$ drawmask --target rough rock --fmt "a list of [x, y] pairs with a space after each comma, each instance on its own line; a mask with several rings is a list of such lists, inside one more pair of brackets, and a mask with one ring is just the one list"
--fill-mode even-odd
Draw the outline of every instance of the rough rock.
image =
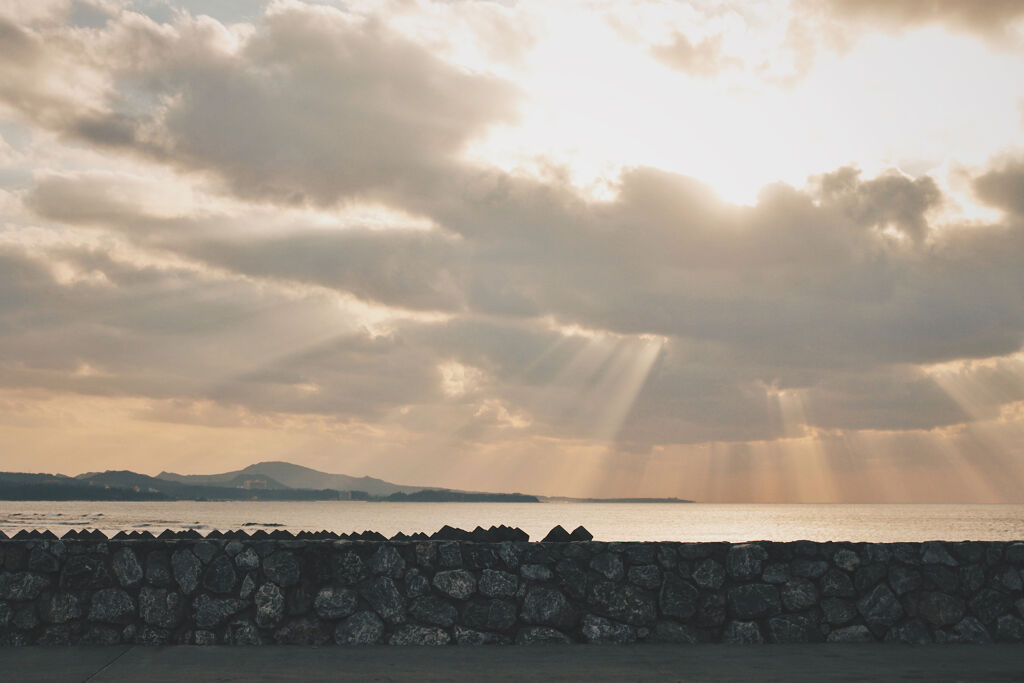
[[899, 601], [888, 586], [882, 584], [877, 586], [867, 595], [858, 600], [857, 605], [859, 611], [869, 626], [889, 627], [904, 615], [904, 611]]
[[287, 645], [321, 645], [326, 643], [330, 640], [330, 636], [323, 626], [315, 620], [310, 618], [301, 618], [287, 622], [274, 632], [275, 643]]
[[439, 591], [452, 598], [462, 600], [469, 598], [476, 590], [476, 578], [468, 570], [458, 569], [437, 572], [434, 577], [433, 584]]
[[257, 590], [255, 595], [256, 619], [257, 625], [261, 627], [275, 627], [283, 617], [285, 604], [284, 597], [279, 587], [269, 582], [261, 585]]
[[539, 564], [523, 564], [520, 568], [520, 574], [524, 579], [532, 581], [549, 581], [553, 576], [552, 571], [546, 566]]
[[774, 616], [768, 620], [768, 634], [771, 643], [804, 643], [811, 642], [820, 637], [813, 621], [804, 615], [790, 614]]
[[976, 617], [968, 616], [963, 618], [960, 622], [953, 627], [954, 632], [958, 635], [960, 642], [975, 644], [983, 644], [992, 642], [992, 637], [982, 623]]
[[389, 623], [398, 623], [404, 620], [405, 612], [405, 600], [398, 590], [393, 580], [389, 577], [381, 576], [361, 589], [361, 594], [379, 616]]
[[386, 575], [396, 579], [403, 575], [405, 566], [404, 561], [395, 547], [390, 545], [382, 545], [370, 559], [367, 565], [371, 573], [379, 575]]
[[963, 600], [943, 593], [931, 592], [923, 595], [918, 602], [918, 614], [926, 621], [933, 626], [938, 627], [956, 624], [964, 617], [965, 607]]
[[685, 625], [670, 621], [659, 621], [655, 626], [650, 638], [653, 642], [670, 643], [679, 643], [694, 644], [700, 641], [697, 633], [690, 625]]
[[551, 644], [568, 644], [572, 642], [569, 637], [554, 628], [538, 626], [521, 628], [516, 634], [515, 639], [515, 644], [520, 645]]
[[720, 588], [724, 585], [726, 578], [726, 572], [725, 567], [714, 559], [708, 558], [697, 562], [694, 568], [692, 575], [693, 580], [699, 587], [709, 589], [716, 590]]
[[248, 547], [234, 555], [234, 564], [241, 570], [254, 570], [259, 568], [260, 560], [258, 553], [252, 547]]
[[484, 569], [481, 573], [478, 588], [480, 594], [489, 597], [514, 597], [518, 589], [518, 581], [516, 576], [510, 573], [498, 570]]
[[49, 585], [49, 580], [42, 576], [27, 572], [6, 573], [0, 573], [0, 599], [19, 601], [35, 599], [45, 587]]
[[845, 624], [853, 620], [857, 615], [857, 611], [852, 602], [838, 598], [827, 598], [821, 601], [821, 607], [824, 620], [830, 624], [835, 625], [840, 625]]
[[581, 627], [582, 633], [587, 642], [596, 643], [612, 643], [619, 644], [632, 643], [637, 640], [637, 629], [632, 626], [615, 622], [600, 616], [585, 614], [581, 621]]
[[400, 627], [389, 639], [389, 645], [407, 645], [430, 646], [445, 645], [449, 643], [451, 639], [449, 633], [440, 628], [408, 624]]
[[143, 569], [135, 554], [130, 548], [123, 547], [115, 551], [111, 559], [111, 567], [115, 576], [122, 587], [129, 587], [134, 586], [142, 580], [143, 576]]
[[145, 586], [139, 591], [139, 608], [140, 616], [145, 623], [151, 626], [167, 628], [173, 628], [182, 620], [184, 611], [180, 595], [175, 592], [160, 588]]
[[612, 581], [620, 581], [624, 576], [624, 566], [621, 557], [616, 554], [608, 552], [603, 552], [592, 558], [590, 562], [590, 568], [605, 578]]
[[830, 632], [827, 637], [827, 641], [831, 643], [859, 643], [874, 642], [874, 637], [865, 625], [854, 625], [837, 629]]
[[852, 597], [857, 594], [852, 581], [849, 575], [840, 569], [833, 568], [828, 570], [820, 579], [821, 591], [822, 595], [828, 597]]
[[172, 578], [169, 555], [167, 551], [161, 550], [153, 550], [146, 555], [145, 568], [145, 579], [151, 585], [162, 587], [170, 586]]
[[346, 617], [354, 613], [357, 607], [357, 594], [351, 589], [333, 586], [329, 586], [320, 590], [315, 597], [313, 604], [316, 614], [322, 618], [332, 620]]
[[[597, 583], [587, 592], [587, 606], [596, 613], [613, 619], [637, 626], [643, 626], [653, 623], [657, 616], [657, 609], [654, 598], [646, 591], [632, 585], [622, 585], [607, 581]], [[682, 592], [674, 592], [669, 601], [679, 598]]]
[[130, 595], [121, 589], [107, 588], [98, 591], [93, 595], [88, 616], [88, 620], [110, 623], [128, 623], [134, 616], [135, 604]]
[[409, 610], [410, 615], [418, 621], [435, 626], [450, 627], [454, 624], [457, 616], [457, 610], [452, 604], [436, 596], [431, 595], [417, 598], [411, 604]]
[[1004, 615], [997, 618], [996, 635], [997, 640], [1004, 642], [1012, 642], [1017, 643], [1024, 642], [1024, 621], [1012, 615]]
[[680, 618], [685, 620], [693, 616], [697, 608], [698, 590], [690, 584], [674, 574], [668, 574], [665, 578], [659, 594], [659, 605], [664, 616]]
[[201, 569], [201, 562], [193, 553], [186, 549], [178, 549], [171, 556], [171, 567], [174, 578], [184, 595], [191, 595], [198, 586]]
[[214, 628], [242, 610], [249, 604], [245, 601], [233, 598], [213, 598], [205, 594], [201, 594], [193, 600], [193, 616], [196, 624], [199, 628], [206, 629]]
[[[47, 601], [43, 616], [44, 620], [53, 624], [63, 624], [81, 617], [82, 611], [80, 602], [77, 596], [71, 593], [56, 593]], [[0, 628], [6, 626], [5, 620], [0, 616]]]
[[726, 564], [729, 576], [739, 580], [749, 580], [759, 576], [764, 562], [768, 556], [767, 552], [763, 546], [755, 543], [745, 543], [732, 546], [729, 550], [727, 555]]
[[646, 589], [657, 589], [661, 585], [662, 579], [661, 569], [656, 564], [648, 564], [646, 565], [634, 566], [630, 567], [627, 573], [629, 582]]
[[929, 629], [921, 620], [914, 619], [907, 622], [893, 626], [886, 634], [884, 640], [887, 642], [896, 642], [917, 645], [927, 644], [933, 642]]
[[483, 631], [493, 631], [502, 632], [510, 630], [516, 624], [517, 605], [509, 600], [494, 599], [484, 602], [468, 604], [464, 610], [462, 619], [466, 626]]
[[206, 589], [212, 592], [222, 594], [230, 593], [236, 584], [237, 578], [234, 568], [230, 560], [226, 556], [222, 555], [215, 558], [207, 567], [203, 575], [202, 584]]
[[748, 584], [735, 587], [728, 591], [728, 602], [731, 613], [741, 620], [754, 619], [777, 614], [781, 611], [781, 607], [778, 589], [774, 586], [766, 584]]
[[728, 644], [760, 644], [765, 642], [757, 623], [752, 621], [732, 621], [727, 624], [722, 637], [722, 642]]
[[300, 580], [300, 566], [298, 561], [290, 551], [279, 550], [263, 559], [263, 571], [268, 580], [283, 588], [294, 585]]
[[781, 591], [782, 603], [788, 611], [801, 611], [812, 607], [818, 604], [819, 598], [818, 590], [814, 583], [807, 579], [795, 578], [783, 584]]
[[370, 645], [380, 642], [384, 632], [384, 625], [380, 618], [374, 613], [369, 611], [364, 611], [356, 613], [339, 623], [334, 632], [334, 641], [340, 645]]
[[575, 611], [563, 593], [557, 589], [549, 587], [535, 587], [528, 590], [523, 603], [521, 617], [526, 623], [553, 626], [558, 628], [567, 629], [575, 625], [577, 617]]

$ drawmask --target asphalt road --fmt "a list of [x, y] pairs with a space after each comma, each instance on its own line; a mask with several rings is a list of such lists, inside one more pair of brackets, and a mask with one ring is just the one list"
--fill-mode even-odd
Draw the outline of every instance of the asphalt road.
[[0, 681], [94, 682], [125, 681], [339, 681], [556, 681], [560, 680], [621, 681], [1024, 681], [1024, 645], [942, 645], [938, 646], [866, 645], [675, 646], [645, 644], [641, 646], [427, 647], [306, 648], [302, 647], [83, 647], [49, 648], [33, 647], [0, 649]]

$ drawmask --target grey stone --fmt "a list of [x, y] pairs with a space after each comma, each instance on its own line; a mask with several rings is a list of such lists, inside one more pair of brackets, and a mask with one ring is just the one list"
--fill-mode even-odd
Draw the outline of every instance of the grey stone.
[[[56, 593], [47, 600], [43, 616], [46, 621], [53, 624], [63, 624], [81, 617], [82, 611], [78, 597], [74, 594], [70, 593]], [[0, 619], [0, 628], [4, 627], [3, 619]]]
[[213, 598], [205, 594], [201, 594], [193, 600], [193, 617], [196, 625], [200, 628], [205, 629], [214, 628], [244, 609], [249, 604], [245, 601], [234, 598]]
[[451, 639], [449, 633], [440, 628], [408, 624], [400, 627], [389, 639], [389, 644], [396, 645], [435, 646], [442, 645], [447, 645]]
[[146, 581], [152, 585], [160, 587], [165, 587], [171, 584], [172, 576], [169, 555], [165, 550], [151, 550], [146, 557], [145, 566], [145, 575]]
[[192, 643], [198, 646], [211, 646], [216, 644], [216, 635], [214, 632], [200, 629], [195, 631], [193, 634]]
[[384, 631], [384, 625], [380, 618], [374, 613], [369, 611], [363, 611], [354, 614], [338, 624], [334, 633], [334, 641], [340, 645], [370, 645], [378, 643], [382, 638]]
[[659, 603], [663, 616], [687, 619], [695, 614], [698, 595], [698, 589], [674, 574], [668, 574], [665, 578], [659, 594]]
[[464, 611], [462, 620], [466, 626], [483, 631], [497, 631], [502, 632], [510, 630], [516, 624], [517, 610], [516, 604], [508, 600], [494, 599], [484, 602], [468, 604]]
[[[621, 585], [606, 580], [591, 587], [587, 595], [587, 606], [593, 611], [601, 615], [636, 626], [644, 626], [655, 621], [657, 614], [657, 609], [654, 598], [647, 592], [633, 585]], [[684, 593], [685, 589], [680, 589], [678, 584], [674, 584], [665, 604], [676, 605], [679, 610], [683, 609]]]
[[41, 548], [38, 547], [31, 549], [28, 560], [28, 570], [43, 573], [52, 573], [58, 571], [60, 565], [58, 559]]
[[933, 626], [938, 627], [956, 624], [964, 617], [965, 607], [963, 600], [943, 593], [931, 592], [923, 595], [918, 602], [917, 612], [922, 618]]
[[436, 572], [432, 583], [436, 588], [449, 597], [461, 600], [469, 598], [476, 590], [476, 578], [469, 571], [461, 569]]
[[300, 566], [298, 561], [291, 552], [280, 550], [264, 558], [262, 563], [264, 574], [268, 580], [283, 588], [294, 585], [300, 580]]
[[968, 602], [969, 609], [980, 621], [986, 624], [991, 624], [1000, 616], [1009, 612], [1011, 603], [1009, 598], [1003, 593], [990, 588], [983, 588]]
[[413, 598], [428, 594], [430, 591], [430, 583], [428, 579], [420, 573], [419, 569], [413, 568], [406, 572], [404, 578], [406, 593], [408, 597]]
[[870, 626], [883, 627], [889, 627], [903, 616], [904, 611], [899, 601], [888, 586], [882, 583], [873, 589], [870, 593], [863, 597], [857, 602], [858, 610]]
[[242, 543], [242, 542], [236, 539], [231, 539], [225, 546], [225, 552], [231, 557], [235, 557], [238, 553], [242, 552], [245, 546]]
[[997, 640], [1004, 642], [1013, 642], [1017, 643], [1024, 642], [1024, 621], [1012, 615], [1004, 615], [997, 618], [996, 633]]
[[400, 554], [394, 546], [388, 545], [382, 545], [368, 562], [368, 568], [373, 574], [382, 575], [386, 575], [396, 579], [402, 576], [405, 568], [405, 564]]
[[0, 602], [0, 629], [5, 629], [10, 622], [13, 612], [10, 606], [4, 602]]
[[515, 597], [518, 587], [518, 581], [516, 576], [510, 573], [498, 570], [484, 569], [481, 573], [478, 589], [481, 595], [489, 597]]
[[144, 626], [140, 631], [138, 631], [132, 640], [138, 645], [155, 646], [167, 645], [170, 641], [170, 632], [166, 629], [148, 626]]
[[148, 625], [167, 628], [172, 628], [178, 625], [183, 616], [183, 606], [179, 594], [164, 589], [145, 586], [139, 591], [139, 610], [141, 619]]
[[790, 573], [794, 576], [804, 578], [818, 578], [824, 575], [829, 569], [828, 563], [822, 560], [803, 558], [797, 558], [790, 564]]
[[757, 623], [752, 621], [732, 621], [727, 624], [722, 636], [722, 642], [728, 644], [760, 644], [765, 642]]
[[581, 630], [585, 640], [591, 643], [610, 643], [621, 644], [637, 642], [637, 629], [632, 626], [612, 621], [603, 617], [590, 614], [585, 614], [581, 621]]
[[313, 601], [314, 611], [322, 618], [332, 620], [346, 617], [354, 613], [357, 607], [357, 594], [351, 589], [333, 586], [328, 586], [320, 590]]
[[437, 564], [438, 556], [438, 544], [434, 542], [422, 542], [414, 545], [414, 553], [416, 564], [420, 567], [427, 569], [432, 569]]
[[234, 555], [234, 562], [237, 567], [242, 570], [254, 570], [259, 568], [260, 560], [258, 553], [252, 547], [248, 547]]
[[886, 578], [888, 571], [888, 566], [881, 563], [876, 563], [858, 567], [854, 573], [854, 585], [858, 594], [862, 594], [868, 591], [880, 582]]
[[243, 599], [247, 599], [251, 597], [256, 588], [256, 584], [252, 574], [251, 573], [244, 576], [239, 592], [239, 597]]
[[201, 569], [201, 562], [193, 553], [186, 549], [178, 549], [171, 555], [171, 565], [174, 578], [184, 595], [191, 595], [198, 586]]
[[377, 614], [390, 623], [399, 623], [404, 620], [405, 612], [405, 600], [390, 577], [381, 576], [361, 588], [360, 592]]
[[455, 642], [459, 645], [468, 645], [511, 644], [512, 639], [506, 635], [485, 632], [467, 628], [456, 625], [454, 629], [455, 637]]
[[768, 556], [767, 552], [763, 546], [755, 543], [746, 543], [732, 546], [727, 553], [726, 564], [729, 575], [738, 580], [749, 580], [759, 576], [764, 562]]
[[786, 614], [773, 617], [768, 620], [768, 633], [771, 643], [806, 643], [815, 640], [817, 633], [814, 622], [806, 616], [793, 614]]
[[576, 624], [577, 614], [563, 593], [557, 589], [549, 587], [540, 586], [528, 589], [523, 603], [522, 612], [523, 621], [530, 624], [547, 625], [565, 629], [570, 628]]
[[959, 579], [965, 593], [969, 595], [977, 592], [984, 585], [985, 579], [985, 573], [983, 568], [978, 565], [963, 566], [959, 570]]
[[307, 618], [300, 618], [288, 622], [274, 632], [275, 643], [287, 645], [322, 645], [330, 641], [330, 636], [320, 623], [313, 619]]
[[462, 566], [461, 544], [457, 542], [443, 542], [438, 545], [438, 559], [439, 563], [442, 568], [454, 568]]
[[814, 583], [808, 579], [794, 578], [783, 585], [781, 591], [782, 603], [788, 611], [801, 611], [812, 607], [818, 604], [819, 598], [818, 590]]
[[602, 552], [590, 560], [590, 568], [607, 579], [613, 581], [620, 581], [624, 576], [624, 566], [621, 558], [616, 554], [608, 552]]
[[214, 542], [204, 540], [192, 544], [190, 547], [193, 554], [200, 559], [203, 564], [207, 564], [211, 561], [218, 551], [218, 547]]
[[1005, 559], [1008, 563], [1020, 566], [1024, 566], [1024, 542], [1015, 542], [1008, 545], [1005, 550]]
[[654, 642], [667, 643], [677, 643], [694, 644], [699, 642], [698, 634], [690, 625], [684, 625], [670, 621], [659, 621], [656, 624], [651, 635], [650, 640]]
[[34, 604], [29, 604], [16, 609], [11, 618], [11, 624], [17, 628], [23, 630], [29, 630], [33, 629], [41, 623]]
[[276, 626], [283, 616], [285, 604], [284, 597], [279, 587], [269, 582], [261, 585], [256, 592], [255, 596], [256, 618], [257, 625], [264, 628]]
[[726, 602], [725, 597], [719, 593], [709, 593], [703, 595], [698, 599], [697, 610], [695, 617], [697, 624], [704, 627], [715, 627], [723, 625], [726, 619]]
[[920, 588], [922, 584], [922, 578], [920, 572], [915, 569], [901, 565], [893, 565], [889, 567], [888, 576], [888, 582], [892, 589], [896, 595], [903, 595], [909, 592]]
[[841, 549], [835, 553], [832, 559], [833, 563], [839, 568], [848, 572], [854, 571], [862, 562], [855, 552], [848, 549]]
[[231, 592], [235, 585], [237, 578], [231, 562], [226, 556], [222, 555], [214, 559], [207, 567], [203, 575], [202, 583], [205, 588], [215, 593], [226, 594]]
[[1014, 568], [1008, 567], [1004, 567], [994, 573], [993, 582], [996, 587], [1000, 587], [1010, 592], [1016, 592], [1021, 590], [1022, 586], [1022, 582], [1019, 571]]
[[521, 551], [520, 547], [515, 543], [506, 541], [501, 543], [498, 550], [499, 556], [505, 564], [507, 568], [517, 571], [520, 565]]
[[783, 563], [774, 563], [766, 566], [763, 571], [762, 576], [762, 581], [771, 584], [780, 584], [784, 583], [790, 579], [789, 566]]
[[520, 575], [525, 579], [533, 581], [549, 581], [553, 576], [551, 570], [546, 566], [538, 564], [523, 564], [520, 568]]
[[861, 643], [874, 642], [875, 638], [865, 625], [854, 625], [837, 629], [830, 632], [827, 637], [827, 641], [831, 643]]
[[111, 559], [111, 568], [114, 569], [114, 575], [118, 578], [118, 583], [125, 587], [134, 586], [142, 580], [142, 567], [131, 548], [120, 548]]
[[627, 574], [629, 582], [646, 589], [657, 589], [661, 584], [662, 579], [661, 570], [658, 565], [652, 564], [629, 567]]
[[915, 645], [921, 645], [933, 642], [930, 632], [923, 622], [917, 619], [912, 620], [893, 626], [886, 634], [884, 640], [887, 642], [896, 642]]
[[19, 601], [35, 599], [50, 582], [46, 577], [28, 572], [18, 572], [14, 573], [4, 572], [0, 574], [0, 599]]
[[232, 645], [261, 645], [263, 642], [258, 630], [251, 622], [244, 620], [238, 620], [230, 623], [225, 630], [225, 643]]
[[366, 570], [365, 566], [360, 557], [354, 551], [345, 551], [331, 555], [331, 561], [332, 573], [335, 581], [343, 585], [351, 586], [356, 584], [365, 576]]
[[820, 579], [821, 591], [822, 595], [828, 597], [852, 597], [856, 595], [856, 591], [848, 574], [839, 569], [831, 568]]
[[409, 614], [418, 621], [436, 626], [451, 627], [455, 622], [457, 615], [457, 610], [452, 604], [436, 596], [431, 595], [417, 598], [411, 602]]
[[960, 622], [953, 627], [954, 632], [958, 635], [960, 642], [976, 644], [992, 643], [992, 637], [982, 623], [976, 617], [968, 616], [963, 618]]
[[728, 603], [732, 614], [741, 620], [753, 619], [775, 615], [781, 612], [781, 607], [778, 589], [774, 586], [766, 584], [748, 584], [735, 587], [728, 591]]
[[696, 563], [692, 575], [693, 580], [699, 587], [715, 590], [719, 589], [724, 584], [726, 577], [726, 571], [722, 564], [711, 558], [707, 558]]
[[103, 645], [107, 646], [117, 644], [121, 642], [121, 630], [107, 626], [92, 624], [86, 628], [79, 642], [83, 645]]
[[130, 595], [121, 589], [108, 588], [99, 590], [93, 595], [88, 616], [89, 620], [110, 623], [127, 623], [133, 619], [135, 610], [135, 604]]
[[534, 626], [520, 629], [516, 634], [515, 639], [515, 644], [520, 645], [551, 644], [569, 644], [572, 642], [568, 636], [561, 632], [553, 628], [547, 627]]
[[822, 614], [826, 622], [833, 625], [840, 625], [845, 624], [853, 620], [857, 615], [856, 607], [850, 601], [838, 598], [827, 598], [821, 601]]
[[959, 563], [949, 553], [942, 542], [933, 541], [923, 543], [921, 549], [921, 559], [924, 564], [940, 564], [948, 566], [957, 566]]

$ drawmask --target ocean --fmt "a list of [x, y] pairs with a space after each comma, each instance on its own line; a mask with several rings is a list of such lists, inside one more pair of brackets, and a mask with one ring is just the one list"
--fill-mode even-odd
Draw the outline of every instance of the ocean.
[[832, 541], [907, 542], [934, 540], [1024, 540], [1024, 505], [904, 504], [815, 504], [505, 503], [377, 503], [342, 501], [302, 502], [28, 502], [0, 501], [0, 529], [9, 536], [21, 529], [49, 529], [59, 536], [71, 529], [96, 528], [109, 535], [121, 530], [148, 530], [156, 535], [166, 528], [174, 530], [195, 529], [203, 533], [213, 529], [320, 530], [343, 532], [373, 530], [389, 536], [399, 532], [434, 532], [445, 524], [470, 530], [477, 526], [505, 525], [522, 528], [537, 542], [557, 523], [570, 530], [582, 524], [600, 541]]

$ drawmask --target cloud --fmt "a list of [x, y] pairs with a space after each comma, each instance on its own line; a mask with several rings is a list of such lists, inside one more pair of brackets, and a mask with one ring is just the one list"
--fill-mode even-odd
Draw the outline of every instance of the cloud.
[[676, 32], [670, 42], [652, 47], [651, 51], [655, 58], [672, 68], [696, 77], [713, 77], [725, 68], [742, 66], [743, 61], [722, 55], [721, 46], [721, 36], [706, 39], [696, 43], [691, 42], [684, 34]]
[[879, 0], [828, 0], [824, 5], [827, 11], [834, 13], [838, 18], [878, 24], [883, 24], [898, 28], [930, 24], [942, 24], [955, 29], [967, 30], [995, 37], [1005, 37], [1009, 35], [1009, 27], [1024, 15], [1024, 7], [1015, 0], [985, 0], [974, 2], [960, 2], [956, 0], [899, 1]]
[[1005, 162], [974, 179], [973, 188], [978, 197], [987, 203], [1017, 216], [1024, 216], [1024, 161], [1018, 160]]

